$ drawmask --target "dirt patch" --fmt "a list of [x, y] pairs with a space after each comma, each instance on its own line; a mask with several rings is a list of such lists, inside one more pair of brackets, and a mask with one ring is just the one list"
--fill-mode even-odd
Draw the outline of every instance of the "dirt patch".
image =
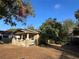
[[62, 53], [61, 51], [51, 48], [37, 47], [38, 46], [28, 47], [21, 47], [10, 45], [0, 45], [0, 59], [59, 59]]

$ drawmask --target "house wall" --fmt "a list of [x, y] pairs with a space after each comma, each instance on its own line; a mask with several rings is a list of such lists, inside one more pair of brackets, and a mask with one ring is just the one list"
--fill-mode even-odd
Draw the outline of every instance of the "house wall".
[[39, 41], [39, 34], [36, 34], [34, 37], [35, 41], [35, 44], [38, 45], [39, 44], [38, 39]]
[[[14, 45], [23, 46], [29, 47], [27, 46], [36, 45], [38, 44], [39, 34], [37, 34], [33, 36], [34, 39], [32, 41], [32, 38], [27, 37], [25, 40], [16, 38], [16, 40], [13, 36], [12, 40], [12, 44]], [[15, 34], [15, 36], [16, 36], [16, 35]], [[27, 36], [28, 36], [28, 35], [27, 34]], [[18, 35], [18, 37], [19, 37], [19, 36]]]
[[1, 34], [0, 37], [0, 41], [4, 43], [11, 43], [12, 39], [12, 34]]

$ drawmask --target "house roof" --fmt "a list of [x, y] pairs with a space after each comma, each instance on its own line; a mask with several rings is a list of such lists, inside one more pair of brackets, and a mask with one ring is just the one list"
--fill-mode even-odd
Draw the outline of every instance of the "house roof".
[[13, 32], [7, 31], [0, 31], [0, 34], [11, 34]]
[[30, 33], [35, 34], [39, 33], [39, 31], [28, 29], [18, 29], [13, 33], [15, 34], [19, 34]]
[[25, 34], [26, 33], [37, 34], [41, 31], [38, 30], [34, 30], [28, 29], [17, 29], [13, 31], [9, 30], [4, 31], [0, 31], [0, 34], [12, 34], [10, 33], [17, 34]]
[[35, 30], [25, 29], [24, 32], [27, 33], [39, 33], [39, 32]]

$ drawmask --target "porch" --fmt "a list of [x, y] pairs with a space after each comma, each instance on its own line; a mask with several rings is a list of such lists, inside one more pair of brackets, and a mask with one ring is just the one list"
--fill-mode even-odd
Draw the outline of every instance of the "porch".
[[36, 44], [38, 41], [38, 34], [30, 33], [21, 33], [19, 34], [15, 34], [12, 39], [12, 44], [15, 45], [21, 46], [26, 47], [24, 46], [28, 47], [33, 45], [37, 45]]

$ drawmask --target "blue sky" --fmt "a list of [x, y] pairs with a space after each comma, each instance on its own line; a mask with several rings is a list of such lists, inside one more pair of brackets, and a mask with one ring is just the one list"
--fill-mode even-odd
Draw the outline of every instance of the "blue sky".
[[[33, 8], [35, 12], [35, 16], [36, 15], [33, 19], [33, 17], [28, 17], [26, 21], [27, 25], [25, 26], [21, 25], [21, 23], [18, 23], [16, 27], [17, 28], [24, 28], [28, 26], [28, 25], [32, 25], [36, 28], [40, 28], [38, 27], [44, 22], [45, 22], [46, 19], [50, 17], [53, 18], [57, 18], [57, 21], [62, 22], [67, 19], [69, 18], [73, 20], [74, 21], [75, 21], [74, 12], [79, 9], [79, 0], [31, 0], [31, 3]], [[0, 20], [0, 30], [5, 30], [13, 27], [10, 26], [5, 24], [4, 24], [2, 20]]]

